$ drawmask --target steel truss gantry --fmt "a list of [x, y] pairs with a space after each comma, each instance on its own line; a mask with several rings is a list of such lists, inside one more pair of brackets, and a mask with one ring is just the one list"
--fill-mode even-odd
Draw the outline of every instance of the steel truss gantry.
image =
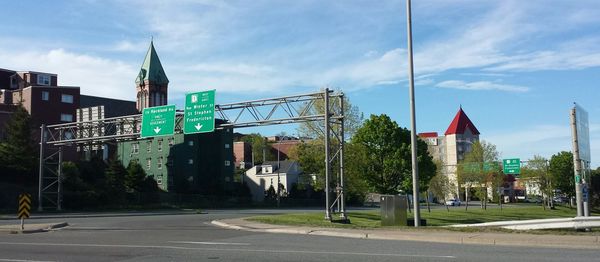
[[[215, 130], [320, 121], [324, 121], [323, 130], [325, 149], [325, 180], [326, 202], [325, 219], [332, 220], [331, 213], [338, 213], [341, 220], [347, 220], [344, 198], [344, 167], [343, 162], [344, 140], [344, 94], [325, 89], [321, 92], [215, 105], [215, 117], [226, 120], [222, 123], [216, 123]], [[140, 140], [140, 127], [142, 119], [141, 114], [52, 125], [40, 125], [40, 149], [38, 203], [38, 210], [43, 211], [43, 203], [44, 198], [55, 206], [57, 210], [61, 210], [62, 194], [62, 175], [63, 147], [75, 146], [82, 147], [89, 147], [124, 141]], [[176, 111], [175, 134], [183, 133], [183, 111]], [[330, 194], [335, 192], [335, 198], [331, 201]], [[337, 163], [337, 171], [332, 170]], [[338, 175], [332, 179], [334, 173]], [[318, 107], [321, 102], [323, 106]]]

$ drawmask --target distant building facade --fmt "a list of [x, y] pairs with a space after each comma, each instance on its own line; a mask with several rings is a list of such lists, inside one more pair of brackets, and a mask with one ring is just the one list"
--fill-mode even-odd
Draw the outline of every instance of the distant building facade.
[[252, 148], [251, 144], [243, 141], [238, 141], [233, 144], [234, 149], [235, 167], [241, 169], [246, 169], [252, 167], [253, 163], [253, 157]]
[[460, 197], [460, 186], [457, 180], [457, 164], [462, 161], [467, 153], [472, 151], [472, 147], [473, 143], [478, 142], [480, 133], [461, 107], [458, 111], [445, 132], [443, 136], [438, 136], [438, 132], [430, 132], [420, 133], [419, 137], [427, 143], [429, 152], [433, 159], [442, 163], [444, 172], [448, 177], [450, 182], [454, 184], [456, 189], [454, 194], [449, 197]]
[[205, 194], [216, 194], [215, 190], [227, 188], [229, 183], [233, 183], [233, 173], [234, 165], [231, 128], [207, 133], [188, 135], [180, 134], [118, 143], [118, 157], [126, 167], [132, 160], [140, 164], [144, 169], [147, 175], [155, 179], [162, 190], [166, 191], [189, 192]]
[[299, 177], [302, 171], [297, 161], [291, 161], [288, 160], [284, 161], [269, 161], [259, 165], [257, 165], [246, 171], [243, 177], [243, 180], [251, 191], [253, 201], [263, 201], [267, 190], [272, 186], [277, 192], [277, 186], [278, 182], [283, 185], [283, 189], [279, 192], [282, 196], [286, 196], [292, 185], [299, 182]]

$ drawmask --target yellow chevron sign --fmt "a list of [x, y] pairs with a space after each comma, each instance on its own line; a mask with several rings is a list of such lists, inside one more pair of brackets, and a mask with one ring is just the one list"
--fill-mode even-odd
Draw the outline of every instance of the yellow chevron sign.
[[21, 219], [28, 218], [30, 217], [31, 203], [31, 195], [29, 194], [25, 194], [25, 193], [19, 195], [18, 208], [18, 218]]

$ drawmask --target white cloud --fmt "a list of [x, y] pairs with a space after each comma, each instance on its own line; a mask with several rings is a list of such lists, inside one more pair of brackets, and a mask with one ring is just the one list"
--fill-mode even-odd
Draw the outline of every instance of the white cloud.
[[210, 74], [227, 74], [247, 76], [267, 76], [275, 71], [274, 69], [268, 66], [260, 65], [253, 65], [241, 63], [222, 63], [203, 63], [194, 65], [189, 67], [189, 71]]
[[487, 81], [467, 82], [462, 81], [458, 80], [447, 80], [449, 81], [444, 81], [437, 84], [436, 83], [436, 87], [445, 88], [459, 89], [464, 90], [471, 90], [475, 91], [484, 90], [494, 90], [512, 92], [525, 92], [530, 91], [528, 87], [521, 86], [500, 84]]
[[115, 51], [134, 52], [144, 52], [147, 50], [149, 45], [147, 41], [142, 41], [134, 42], [136, 43], [127, 40], [123, 40], [113, 44], [115, 45], [108, 49], [111, 50]]
[[428, 78], [423, 78], [425, 79], [421, 79], [415, 80], [415, 85], [418, 86], [425, 86], [430, 85], [436, 82], [432, 79]]
[[47, 52], [34, 51], [13, 53], [11, 52], [0, 51], [0, 67], [17, 70], [26, 70], [56, 73], [58, 76], [59, 85], [70, 86], [79, 86], [82, 94], [92, 95], [131, 100], [135, 97], [135, 86], [134, 82], [137, 71], [130, 65], [121, 61], [108, 59], [84, 54], [79, 54], [67, 51], [63, 49], [55, 49]]

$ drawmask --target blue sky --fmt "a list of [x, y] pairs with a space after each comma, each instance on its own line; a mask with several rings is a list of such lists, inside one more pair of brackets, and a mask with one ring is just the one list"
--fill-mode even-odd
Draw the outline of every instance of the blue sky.
[[[405, 1], [260, 1], [220, 1], [198, 0], [166, 1], [88, 1], [11, 1], [4, 3], [0, 13], [0, 68], [54, 72], [59, 75], [59, 84], [81, 86], [81, 93], [131, 100], [135, 97], [134, 81], [152, 36], [170, 82], [169, 103], [182, 106], [185, 92], [217, 89], [217, 103], [222, 103], [317, 91], [325, 86], [343, 90], [365, 115], [386, 113], [404, 127], [409, 125], [409, 113], [406, 62]], [[575, 101], [589, 112], [593, 168], [600, 165], [600, 3], [595, 0], [564, 1], [554, 0], [511, 1], [445, 0], [419, 0], [413, 2], [413, 23], [416, 85], [417, 128], [419, 132], [434, 131], [443, 133], [461, 105], [481, 132], [481, 138], [497, 145], [503, 157], [531, 158], [535, 153], [546, 157], [563, 150], [570, 150], [569, 109]], [[294, 126], [271, 126], [266, 128], [239, 131], [258, 131], [270, 135], [284, 131], [294, 133]]]

